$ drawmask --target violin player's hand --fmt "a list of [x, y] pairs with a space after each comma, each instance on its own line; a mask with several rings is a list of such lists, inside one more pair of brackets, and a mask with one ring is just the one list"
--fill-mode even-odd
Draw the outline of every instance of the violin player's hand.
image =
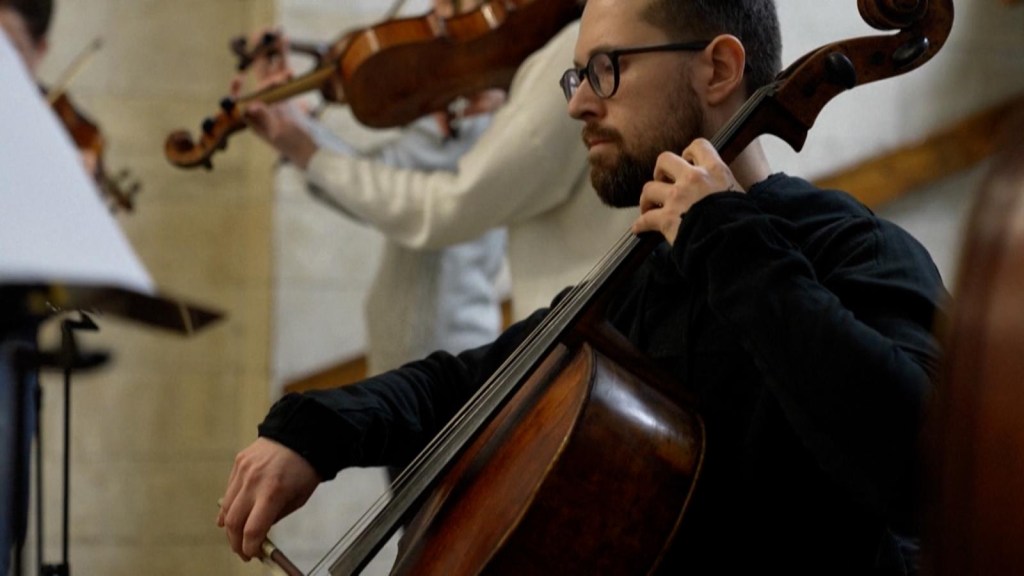
[[273, 524], [305, 504], [321, 480], [309, 462], [289, 448], [271, 440], [259, 438], [236, 456], [217, 519], [217, 525], [225, 529], [233, 551], [246, 561], [261, 554], [261, 546]]
[[669, 243], [674, 243], [682, 218], [696, 202], [712, 194], [727, 191], [742, 192], [743, 190], [728, 167], [708, 140], [700, 138], [694, 141], [679, 155], [668, 152], [661, 153], [657, 159], [653, 180], [645, 184], [640, 199], [640, 215], [632, 226], [633, 233], [652, 231], [661, 232]]
[[[243, 104], [242, 116], [255, 133], [276, 149], [284, 159], [304, 169], [318, 147], [301, 119], [308, 114], [300, 103], [290, 99], [271, 104], [254, 99]], [[254, 92], [289, 82], [294, 76], [285, 56], [288, 46], [287, 38], [277, 29], [264, 28], [251, 35], [246, 45], [260, 47], [250, 51], [254, 57], [244, 71], [234, 77], [230, 86], [231, 97], [238, 99], [248, 78]]]
[[280, 28], [264, 27], [251, 34], [245, 41], [245, 65], [235, 77], [232, 83], [232, 90], [239, 89], [243, 81], [248, 78], [253, 82], [256, 90], [272, 85], [290, 80], [293, 74], [286, 57], [289, 49], [288, 39]]
[[305, 169], [314, 153], [318, 150], [318, 146], [306, 126], [301, 108], [291, 101], [286, 101], [269, 105], [259, 101], [253, 101], [246, 104], [243, 113], [243, 117], [254, 132], [277, 150], [283, 158], [300, 168]]

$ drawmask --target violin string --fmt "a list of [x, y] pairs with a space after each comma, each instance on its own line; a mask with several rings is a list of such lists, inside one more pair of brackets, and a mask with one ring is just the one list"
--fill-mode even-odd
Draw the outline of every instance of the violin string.
[[510, 396], [520, 378], [509, 378], [507, 374], [527, 371], [544, 354], [573, 318], [577, 316], [592, 298], [595, 290], [634, 249], [638, 241], [632, 233], [626, 233], [581, 282], [575, 285], [516, 349], [464, 406], [427, 445], [396, 479], [390, 490], [377, 499], [314, 568], [313, 575], [340, 551], [347, 550], [357, 539], [367, 534], [367, 529], [396, 497], [414, 486], [437, 478], [423, 478], [426, 463], [436, 463], [438, 455], [447, 452], [450, 457], [460, 445], [475, 436], [477, 429], [471, 429], [468, 439], [460, 438], [458, 433], [466, 427], [466, 422], [485, 418], [476, 428], [481, 428], [491, 416], [495, 396], [502, 398]]
[[398, 14], [402, 8], [405, 4], [406, 0], [396, 0], [390, 7], [383, 17], [383, 21], [388, 21], [394, 19]]

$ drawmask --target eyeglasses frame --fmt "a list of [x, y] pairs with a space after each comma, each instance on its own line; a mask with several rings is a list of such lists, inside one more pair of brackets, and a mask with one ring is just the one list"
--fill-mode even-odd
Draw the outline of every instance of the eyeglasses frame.
[[[583, 80], [587, 79], [596, 95], [603, 99], [611, 98], [617, 91], [620, 81], [619, 57], [624, 56], [645, 53], [676, 51], [692, 52], [701, 51], [711, 44], [711, 41], [702, 40], [680, 43], [671, 43], [619, 49], [598, 51], [591, 55], [584, 67], [567, 69], [559, 82], [567, 101], [571, 99], [582, 84]], [[590, 80], [590, 70], [595, 58], [601, 55], [607, 55], [612, 62], [613, 74], [613, 85], [611, 91], [606, 95], [601, 93]], [[575, 86], [571, 85], [572, 81], [576, 82]]]

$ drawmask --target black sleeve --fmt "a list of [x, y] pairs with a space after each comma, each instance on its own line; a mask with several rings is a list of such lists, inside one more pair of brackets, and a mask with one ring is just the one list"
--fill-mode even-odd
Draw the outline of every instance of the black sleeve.
[[902, 229], [868, 214], [838, 218], [809, 238], [788, 221], [762, 212], [752, 199], [741, 193], [720, 193], [700, 201], [686, 214], [673, 248], [673, 258], [682, 274], [706, 280], [710, 311], [732, 331], [763, 374], [794, 430], [826, 472], [884, 510], [913, 474], [919, 430], [940, 352], [932, 327], [945, 294], [938, 272], [926, 251]]
[[509, 328], [493, 343], [455, 355], [445, 352], [435, 352], [428, 357], [355, 384], [328, 390], [286, 395], [273, 405], [265, 420], [259, 426], [259, 435], [279, 442], [296, 451], [309, 461], [324, 480], [332, 479], [342, 468], [353, 466], [402, 466], [414, 457], [544, 317], [546, 310], [542, 310]]

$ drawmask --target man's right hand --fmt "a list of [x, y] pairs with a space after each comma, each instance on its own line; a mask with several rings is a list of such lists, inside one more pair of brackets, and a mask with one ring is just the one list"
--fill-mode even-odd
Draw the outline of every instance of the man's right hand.
[[271, 440], [260, 438], [237, 455], [217, 519], [217, 525], [225, 529], [232, 548], [245, 562], [260, 555], [261, 546], [273, 524], [305, 504], [321, 480], [311, 464], [296, 452], [285, 446]]

